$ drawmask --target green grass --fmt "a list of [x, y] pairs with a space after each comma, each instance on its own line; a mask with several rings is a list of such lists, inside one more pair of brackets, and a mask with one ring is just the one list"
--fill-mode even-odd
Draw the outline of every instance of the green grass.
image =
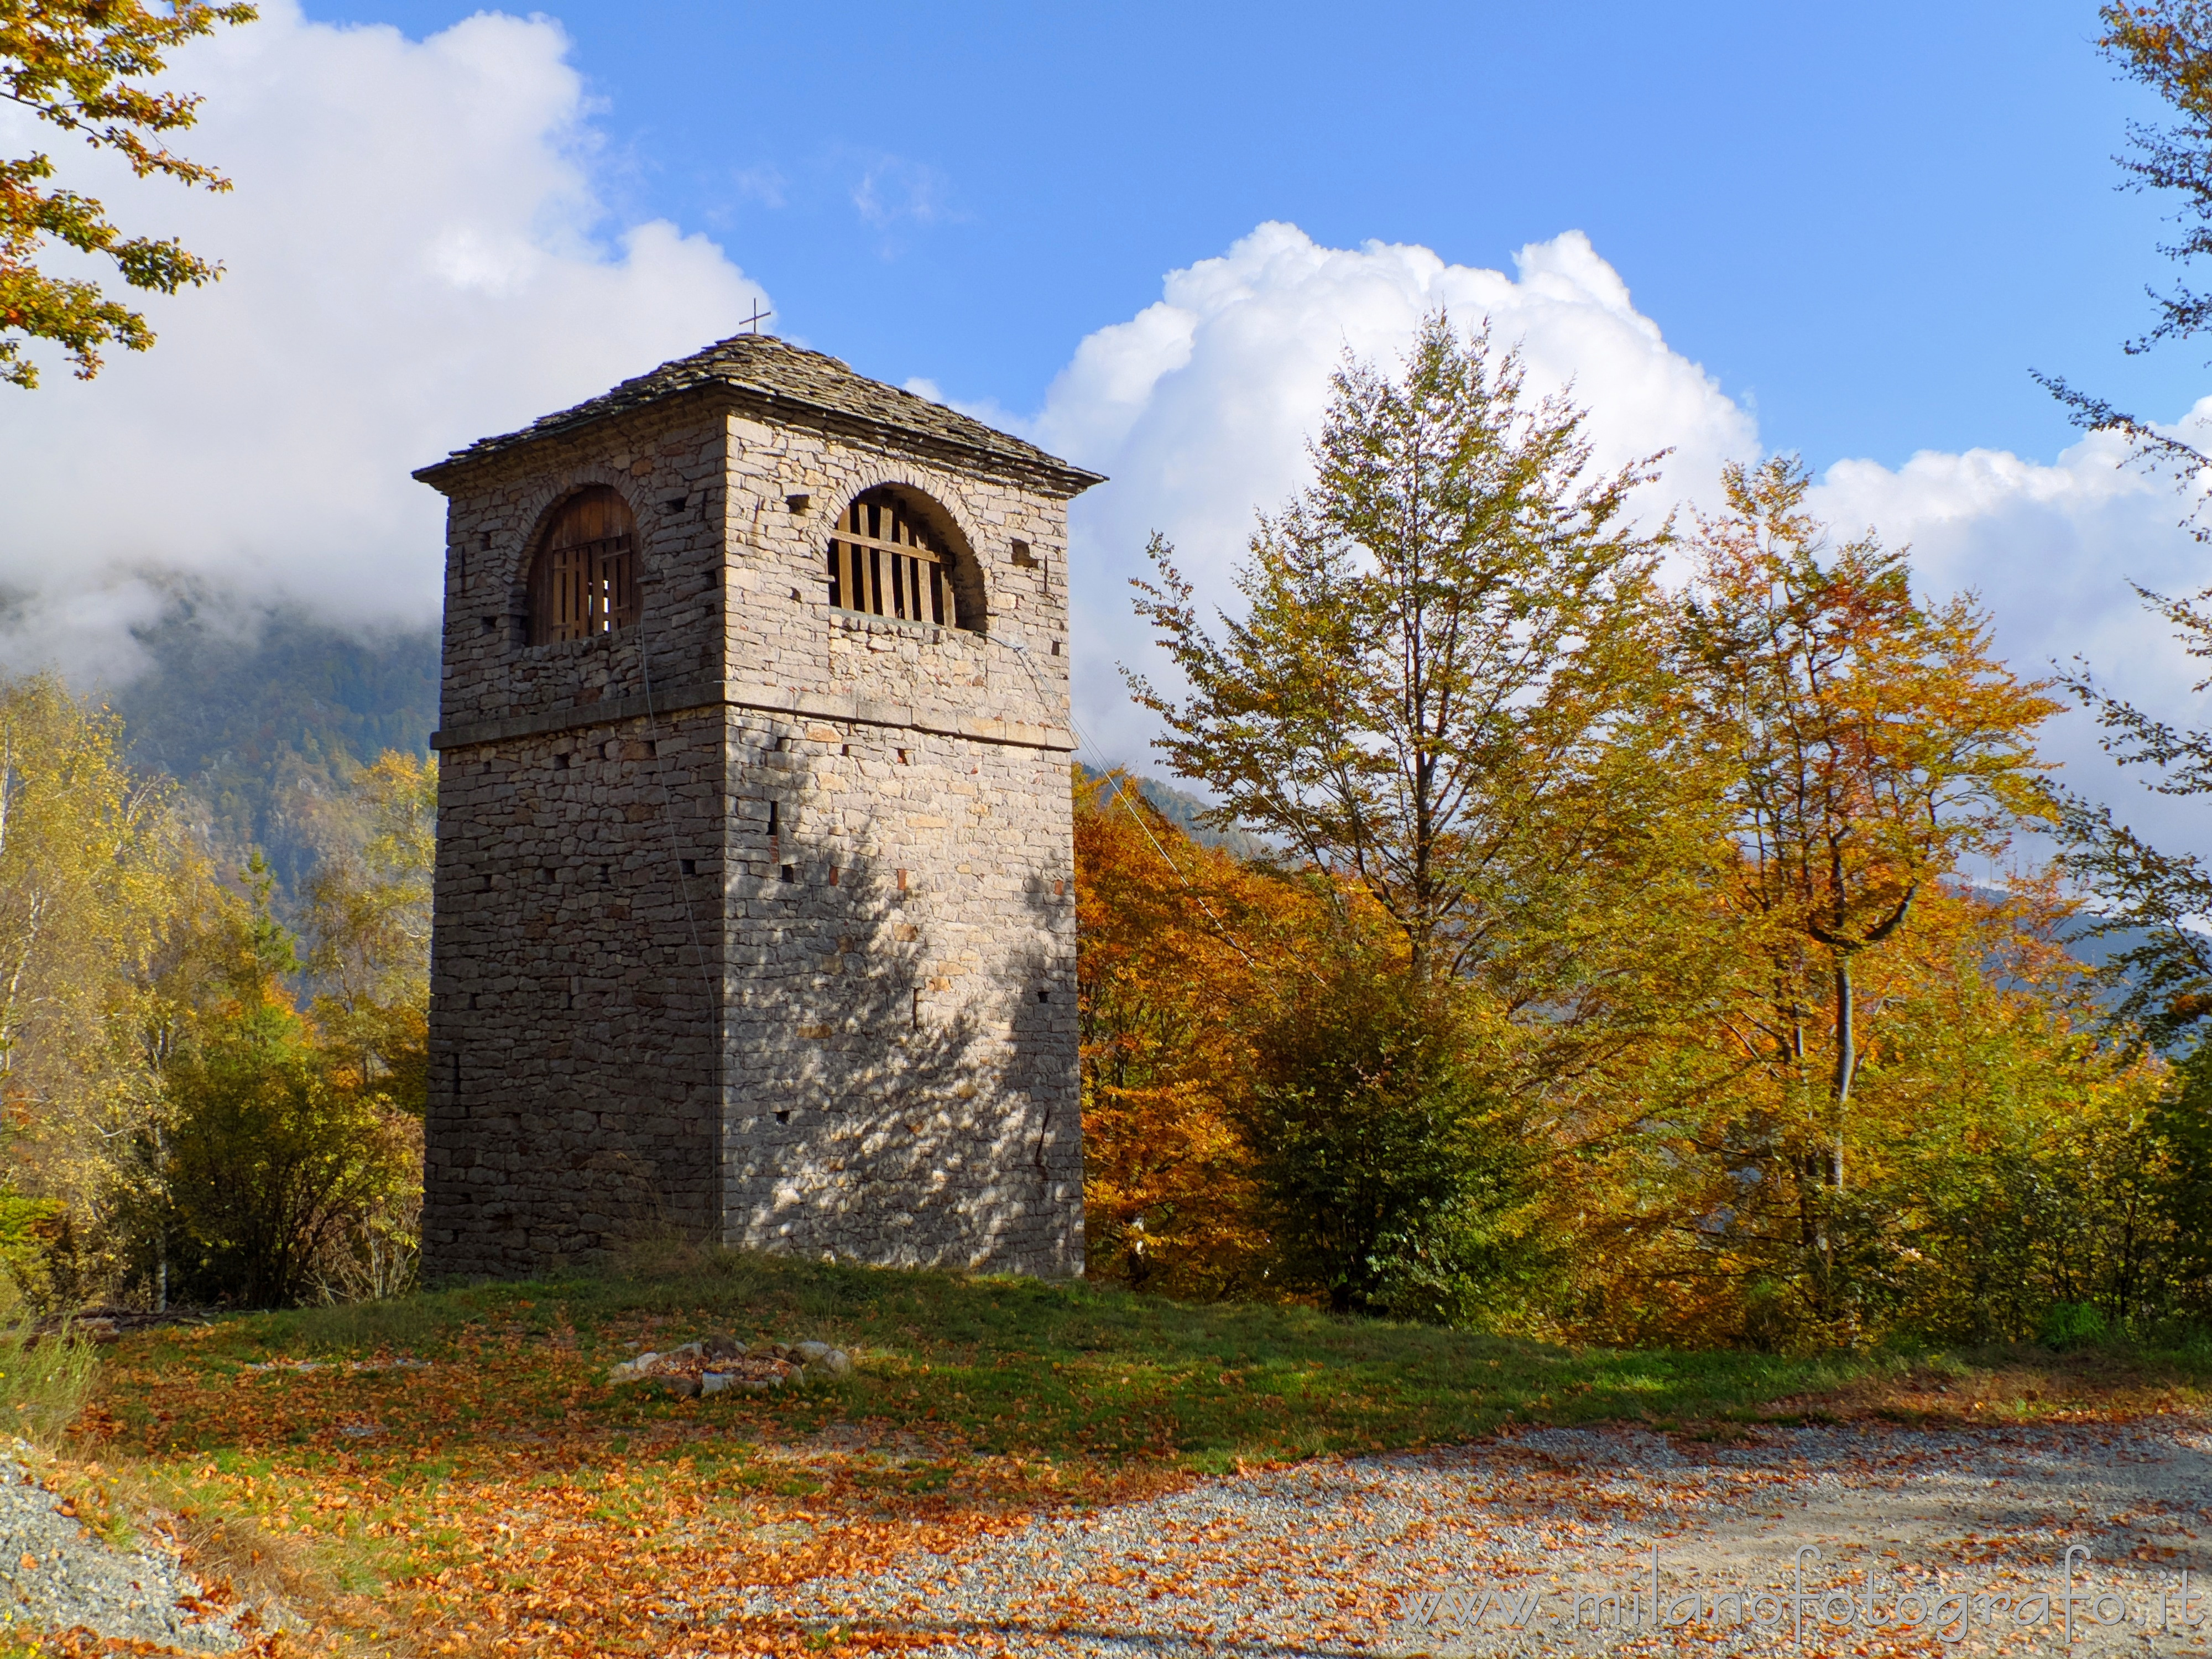
[[[478, 1370], [499, 1356], [501, 1383], [496, 1405], [434, 1390], [446, 1428], [461, 1431], [495, 1409], [501, 1430], [576, 1424], [578, 1412], [611, 1434], [714, 1410], [769, 1418], [794, 1431], [839, 1419], [916, 1428], [975, 1452], [1114, 1460], [1143, 1457], [1196, 1468], [1468, 1440], [1510, 1422], [1636, 1419], [1668, 1424], [1741, 1412], [1780, 1397], [1828, 1391], [1871, 1378], [1883, 1362], [1854, 1358], [1797, 1358], [1736, 1352], [1580, 1351], [1413, 1325], [1334, 1318], [1307, 1309], [1250, 1304], [1188, 1305], [1089, 1285], [859, 1267], [719, 1252], [695, 1255], [653, 1273], [453, 1288], [385, 1303], [233, 1318], [198, 1336], [161, 1344], [157, 1363], [226, 1379], [270, 1357], [348, 1358], [399, 1353]], [[847, 1382], [769, 1402], [675, 1402], [649, 1389], [596, 1389], [587, 1385], [635, 1341], [660, 1348], [726, 1330], [744, 1339], [830, 1340], [856, 1352], [861, 1369]], [[384, 1402], [398, 1394], [383, 1376], [327, 1377], [324, 1397]], [[220, 1447], [223, 1421], [179, 1422], [179, 1449]]]
[[[1565, 1347], [1268, 1305], [1187, 1305], [1089, 1284], [878, 1269], [720, 1252], [688, 1252], [612, 1275], [449, 1288], [381, 1304], [246, 1316], [134, 1334], [108, 1351], [83, 1426], [84, 1474], [182, 1518], [198, 1569], [361, 1634], [398, 1627], [467, 1644], [523, 1583], [556, 1601], [584, 1651], [629, 1651], [630, 1619], [666, 1576], [839, 1571], [923, 1535], [952, 1538], [1005, 1516], [1102, 1504], [1178, 1476], [1303, 1458], [1464, 1443], [1507, 1425], [1632, 1420], [1705, 1438], [1733, 1438], [1751, 1425], [1856, 1419], [2022, 1424], [2075, 1413], [2203, 1407], [2212, 1354], [2024, 1351], [1816, 1358]], [[682, 1400], [651, 1385], [610, 1386], [606, 1370], [629, 1352], [723, 1333], [745, 1340], [830, 1340], [854, 1352], [860, 1369], [848, 1380], [775, 1394]], [[405, 1355], [428, 1367], [357, 1370], [343, 1364]]]
[[0, 1433], [10, 1433], [42, 1445], [54, 1445], [79, 1414], [93, 1387], [99, 1364], [92, 1346], [64, 1335], [34, 1338], [31, 1334], [27, 1314], [10, 1288], [0, 1288], [0, 1322], [13, 1321], [13, 1328], [0, 1328]]

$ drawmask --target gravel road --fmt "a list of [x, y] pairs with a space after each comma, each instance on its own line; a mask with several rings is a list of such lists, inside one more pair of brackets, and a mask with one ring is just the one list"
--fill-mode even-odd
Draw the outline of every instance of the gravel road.
[[217, 1652], [233, 1650], [244, 1639], [232, 1626], [234, 1613], [205, 1609], [198, 1599], [201, 1587], [182, 1571], [174, 1555], [155, 1548], [131, 1553], [112, 1549], [63, 1510], [63, 1498], [43, 1489], [21, 1462], [0, 1455], [0, 1620], [40, 1632], [88, 1627], [99, 1634], [192, 1651]]
[[684, 1610], [695, 1630], [740, 1618], [908, 1632], [955, 1652], [1099, 1656], [1674, 1652], [2203, 1654], [2212, 1650], [2212, 1425], [2168, 1416], [2125, 1425], [1928, 1431], [1880, 1425], [1758, 1430], [1733, 1441], [1701, 1442], [1625, 1429], [1527, 1431], [1448, 1453], [1340, 1460], [1198, 1483], [1171, 1495], [1032, 1523], [942, 1556], [916, 1551], [877, 1577], [828, 1577]]

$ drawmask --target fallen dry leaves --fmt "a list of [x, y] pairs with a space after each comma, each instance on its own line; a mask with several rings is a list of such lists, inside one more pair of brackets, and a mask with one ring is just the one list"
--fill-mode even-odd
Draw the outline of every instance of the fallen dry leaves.
[[[680, 1401], [605, 1385], [603, 1363], [489, 1335], [457, 1361], [416, 1368], [274, 1365], [210, 1376], [149, 1354], [118, 1356], [106, 1395], [143, 1401], [137, 1413], [95, 1405], [79, 1425], [112, 1462], [135, 1463], [145, 1490], [179, 1508], [188, 1554], [223, 1588], [242, 1578], [311, 1613], [312, 1628], [263, 1635], [251, 1650], [273, 1656], [393, 1644], [410, 1653], [580, 1656], [668, 1650], [708, 1655], [800, 1652], [805, 1633], [775, 1620], [699, 1626], [685, 1613], [746, 1589], [866, 1572], [915, 1551], [944, 1554], [1051, 1510], [1127, 1497], [1187, 1478], [1156, 1462], [1121, 1465], [976, 1454], [950, 1431], [930, 1435], [865, 1423], [809, 1432], [807, 1399], [726, 1395]], [[920, 1638], [857, 1632], [838, 1645], [864, 1650], [913, 1648]], [[69, 1653], [135, 1651], [77, 1635]], [[214, 1436], [219, 1452], [178, 1454]]]
[[[78, 1451], [122, 1477], [125, 1500], [155, 1509], [221, 1602], [283, 1603], [306, 1622], [255, 1634], [255, 1654], [700, 1655], [908, 1650], [955, 1639], [971, 1650], [989, 1634], [839, 1625], [833, 1637], [787, 1618], [733, 1618], [747, 1591], [874, 1577], [900, 1561], [954, 1555], [1037, 1516], [1136, 1498], [1188, 1482], [1158, 1382], [1138, 1362], [1101, 1356], [1087, 1395], [1129, 1419], [1160, 1416], [1108, 1455], [1089, 1450], [1092, 1430], [1072, 1426], [1020, 1445], [1000, 1432], [1021, 1399], [1071, 1371], [1088, 1350], [972, 1360], [963, 1370], [916, 1350], [896, 1360], [863, 1352], [859, 1387], [678, 1401], [648, 1386], [610, 1388], [605, 1370], [625, 1352], [702, 1333], [703, 1310], [605, 1321], [581, 1340], [565, 1323], [486, 1316], [411, 1352], [337, 1357], [261, 1350], [223, 1327], [134, 1335], [109, 1351], [100, 1395], [78, 1425]], [[1844, 1419], [2071, 1421], [2141, 1414], [2198, 1392], [2145, 1369], [2057, 1360], [1886, 1372], [1733, 1414], [1753, 1421]], [[1239, 1403], [1261, 1444], [1279, 1420], [1283, 1457], [1297, 1455], [1297, 1418], [1358, 1403], [1372, 1374], [1328, 1378], [1297, 1361], [1312, 1389]], [[1115, 1596], [1175, 1596], [1178, 1580], [1070, 1585], [1053, 1615], [1078, 1628]], [[1527, 1504], [1552, 1516], [1550, 1540], [1567, 1548], [1585, 1522], [1541, 1475], [1529, 1477]], [[1661, 1425], [1684, 1437], [1723, 1438], [1748, 1430], [1720, 1411]], [[1216, 1575], [1224, 1585], [1271, 1568], [1223, 1538]], [[143, 1650], [77, 1633], [54, 1648], [70, 1656]], [[1018, 1358], [1030, 1369], [1007, 1376], [1016, 1399], [971, 1397]], [[1495, 1376], [1494, 1349], [1481, 1349], [1459, 1376]], [[1556, 1397], [1583, 1411], [1589, 1390], [1562, 1376]], [[1379, 1431], [1339, 1449], [1383, 1444]]]

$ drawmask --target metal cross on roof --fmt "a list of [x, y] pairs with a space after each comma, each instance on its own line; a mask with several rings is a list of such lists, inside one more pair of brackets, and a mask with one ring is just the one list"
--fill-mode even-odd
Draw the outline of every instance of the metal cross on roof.
[[744, 320], [748, 326], [750, 332], [756, 334], [759, 333], [758, 324], [775, 314], [771, 311], [762, 312], [757, 300], [753, 306], [752, 314]]

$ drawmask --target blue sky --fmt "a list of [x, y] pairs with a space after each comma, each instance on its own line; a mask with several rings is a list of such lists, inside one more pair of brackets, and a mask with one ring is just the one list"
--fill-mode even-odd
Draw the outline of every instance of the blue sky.
[[[2130, 363], [2118, 345], [2148, 319], [2143, 284], [2164, 282], [2156, 204], [2114, 191], [2124, 120], [2149, 108], [2094, 55], [2094, 8], [2083, 3], [1765, 4], [769, 5], [571, 0], [552, 7], [601, 112], [608, 208], [617, 222], [661, 216], [714, 236], [776, 298], [778, 324], [886, 380], [929, 376], [952, 396], [1034, 410], [1073, 339], [1154, 298], [1162, 273], [1219, 250], [1263, 219], [1288, 219], [1333, 247], [1376, 239], [1423, 243], [1450, 261], [1496, 267], [1523, 244], [1582, 228], [1675, 347], [1756, 410], [1766, 442], [1826, 462], [1983, 443], [2048, 458], [2067, 441], [2063, 424], [2026, 371], [2051, 367], [2178, 415], [2203, 379], [2186, 350]], [[309, 1], [310, 17], [393, 23], [419, 38], [470, 14], [466, 5]]]
[[[1121, 668], [1158, 669], [1126, 586], [1153, 529], [1174, 539], [1201, 599], [1225, 602], [1253, 515], [1300, 488], [1330, 368], [1346, 349], [1388, 363], [1437, 305], [1524, 346], [1535, 388], [1574, 384], [1601, 462], [1672, 449], [1648, 510], [1712, 502], [1722, 463], [1795, 449], [1817, 471], [1816, 511], [1911, 549], [1923, 590], [1979, 593], [2002, 650], [2027, 674], [2084, 656], [2119, 690], [2170, 718], [2212, 726], [2212, 699], [2127, 583], [2190, 592], [2212, 580], [2212, 555], [2176, 528], [2179, 503], [2069, 429], [2028, 369], [2054, 370], [2160, 421], [2212, 421], [2212, 371], [2187, 347], [2130, 359], [2120, 344], [2150, 322], [2166, 204], [2116, 189], [2128, 120], [2159, 112], [2096, 56], [2093, 3], [1807, 6], [922, 6], [563, 3], [550, 13], [476, 12], [434, 0], [262, 0], [262, 21], [179, 53], [175, 80], [207, 98], [187, 150], [225, 168], [236, 190], [196, 197], [59, 152], [64, 181], [226, 263], [218, 287], [147, 302], [161, 343], [82, 385], [56, 368], [40, 392], [0, 397], [0, 465], [12, 511], [0, 548], [0, 662], [119, 681], [143, 660], [131, 631], [161, 614], [178, 574], [230, 597], [240, 617], [283, 599], [363, 626], [432, 623], [441, 599], [441, 504], [410, 469], [732, 332], [765, 301], [775, 331], [1000, 422], [1112, 478], [1075, 504], [1069, 553], [1076, 708], [1098, 759], [1143, 759], [1151, 724], [1126, 698]], [[2151, 833], [2212, 853], [2212, 828], [2113, 775], [2078, 716], [2053, 722], [2046, 750]], [[19, 113], [0, 105], [0, 154], [33, 143]]]

